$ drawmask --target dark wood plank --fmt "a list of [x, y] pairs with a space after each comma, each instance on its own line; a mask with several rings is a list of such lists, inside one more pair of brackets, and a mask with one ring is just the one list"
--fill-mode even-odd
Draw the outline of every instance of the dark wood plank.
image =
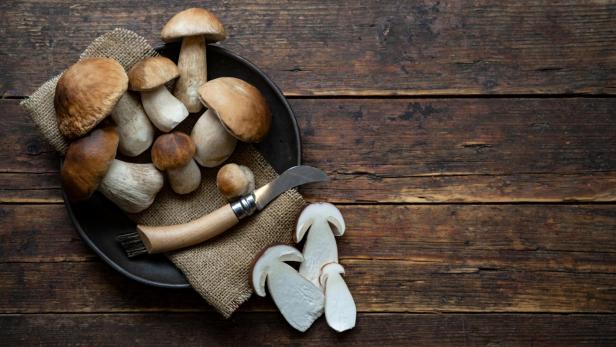
[[[296, 100], [292, 102], [300, 124], [305, 163], [323, 168], [333, 177], [331, 183], [308, 186], [304, 191], [309, 199], [343, 202], [536, 202], [585, 201], [616, 201], [616, 129], [616, 99], [599, 98], [543, 99], [398, 99], [389, 101], [352, 99]], [[41, 138], [32, 122], [14, 99], [0, 101], [0, 113], [10, 126], [0, 128], [0, 140], [6, 149], [0, 155], [0, 187], [0, 200], [7, 202], [48, 199], [55, 202], [61, 199], [57, 183], [58, 157]], [[27, 173], [18, 177], [12, 173]]]
[[[532, 271], [486, 268], [473, 266], [401, 260], [368, 260], [342, 259], [341, 263], [347, 271], [346, 281], [353, 294], [358, 310], [362, 312], [551, 312], [572, 313], [576, 312], [599, 313], [616, 312], [616, 273], [591, 273], [568, 271]], [[205, 302], [193, 292], [171, 291], [148, 287], [128, 280], [104, 264], [97, 262], [61, 262], [57, 263], [4, 263], [0, 268], [0, 290], [3, 294], [0, 298], [0, 313], [83, 312], [199, 311], [209, 310]], [[273, 310], [270, 300], [258, 298], [241, 308], [248, 311]]]
[[69, 218], [68, 213], [64, 205], [0, 205], [0, 262], [28, 262], [85, 261], [95, 259], [96, 255], [88, 249], [86, 245], [79, 237]]
[[28, 95], [45, 80], [68, 66], [91, 41], [99, 35], [116, 27], [129, 28], [143, 35], [154, 45], [160, 44], [159, 33], [162, 26], [173, 13], [190, 6], [206, 6], [218, 14], [226, 25], [230, 37], [222, 44], [258, 64], [290, 95], [375, 95], [581, 93], [614, 93], [616, 76], [616, 34], [613, 23], [616, 5], [609, 1], [584, 1], [567, 0], [552, 3], [536, 0], [519, 3], [494, 0], [478, 2], [469, 0], [450, 2], [431, 0], [406, 1], [396, 0], [373, 2], [338, 1], [325, 3], [318, 1], [242, 1], [230, 3], [218, 0], [205, 3], [192, 1], [92, 1], [78, 4], [65, 0], [21, 1], [11, 0], [0, 3], [3, 38], [0, 48], [3, 63], [0, 69], [0, 95]]
[[[397, 260], [442, 265], [525, 271], [562, 271], [596, 273], [616, 273], [616, 208], [612, 205], [591, 206], [525, 205], [420, 205], [416, 206], [340, 206], [348, 227], [347, 233], [337, 240], [342, 260]], [[91, 261], [94, 256], [79, 239], [63, 205], [0, 205], [0, 262], [36, 262]]]
[[278, 346], [282, 345], [309, 346], [337, 345], [342, 346], [410, 346], [531, 346], [608, 346], [616, 344], [616, 315], [542, 315], [506, 314], [359, 314], [356, 328], [348, 333], [337, 334], [328, 328], [322, 317], [304, 334], [292, 330], [277, 313], [238, 313], [227, 321], [215, 314], [193, 314], [70, 314], [0, 315], [0, 339], [8, 345], [77, 345], [116, 346], [120, 345], [145, 346], [182, 343], [187, 346], [198, 345], [216, 346], [245, 345], [247, 341], [260, 346]]

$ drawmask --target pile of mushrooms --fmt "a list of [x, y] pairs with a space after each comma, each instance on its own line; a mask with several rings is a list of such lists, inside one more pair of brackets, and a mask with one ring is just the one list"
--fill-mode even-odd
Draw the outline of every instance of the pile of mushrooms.
[[[85, 58], [68, 68], [57, 82], [54, 101], [59, 130], [66, 139], [71, 140], [61, 170], [61, 181], [70, 201], [84, 201], [97, 190], [127, 213], [139, 213], [152, 205], [158, 192], [163, 188], [165, 173], [171, 189], [178, 194], [190, 194], [201, 186], [202, 172], [198, 165], [207, 168], [221, 166], [232, 154], [238, 141], [250, 143], [260, 142], [267, 134], [271, 125], [271, 114], [265, 99], [259, 90], [243, 80], [231, 77], [222, 77], [207, 81], [206, 44], [226, 39], [225, 31], [219, 20], [207, 10], [193, 8], [181, 12], [172, 17], [162, 30], [161, 37], [166, 42], [182, 39], [178, 65], [164, 57], [149, 57], [135, 64], [127, 73], [117, 61], [109, 58]], [[297, 243], [306, 238], [302, 253], [289, 245], [278, 245], [267, 248], [255, 260], [252, 272], [252, 284], [258, 296], [266, 296], [266, 287], [285, 319], [297, 330], [306, 331], [324, 312], [329, 326], [339, 332], [355, 327], [356, 309], [353, 298], [343, 278], [344, 268], [339, 264], [335, 236], [342, 236], [345, 230], [344, 218], [336, 207], [327, 203], [310, 204], [300, 215], [294, 238]], [[246, 167], [229, 162], [218, 171], [216, 183], [221, 194], [231, 201], [255, 190], [254, 174]], [[189, 135], [173, 130], [192, 113], [201, 111], [204, 105], [207, 109], [199, 117]], [[150, 153], [151, 163], [133, 163], [115, 158], [118, 151], [128, 158]], [[167, 88], [166, 83], [178, 78], [173, 95]], [[288, 265], [287, 261], [300, 262], [299, 271]], [[156, 129], [164, 134], [155, 139]]]
[[[338, 254], [335, 236], [343, 236], [345, 229], [345, 222], [340, 212], [334, 205], [327, 203], [315, 203], [306, 207], [300, 215], [294, 236], [296, 243], [300, 242], [308, 232], [302, 253], [293, 247], [285, 245], [275, 245], [267, 248], [255, 258], [252, 270], [252, 284], [256, 294], [262, 297], [266, 296], [266, 284], [274, 302], [283, 316], [291, 326], [300, 331], [305, 331], [325, 312], [326, 320], [329, 326], [336, 331], [341, 332], [354, 328], [356, 320], [356, 307], [352, 296], [343, 278], [344, 268], [338, 262]], [[299, 272], [284, 262], [300, 262]]]
[[[217, 17], [205, 9], [193, 8], [175, 14], [161, 30], [161, 38], [166, 42], [183, 40], [177, 65], [168, 58], [160, 56], [146, 58], [132, 66], [128, 72], [112, 58], [85, 58], [68, 68], [57, 82], [54, 103], [60, 133], [70, 142], [61, 173], [63, 185], [70, 201], [82, 201], [87, 199], [97, 190], [127, 213], [138, 213], [148, 208], [162, 188], [166, 176], [170, 187], [176, 194], [188, 194], [198, 189], [202, 179], [202, 167], [209, 168], [220, 166], [232, 155], [238, 141], [259, 142], [267, 135], [271, 124], [271, 114], [265, 99], [259, 90], [243, 80], [227, 77], [207, 81], [206, 44], [226, 39], [224, 27]], [[233, 199], [254, 190], [254, 177], [248, 168], [233, 164], [219, 173], [219, 187], [226, 198]], [[193, 113], [201, 111], [205, 105], [208, 109], [200, 115], [189, 135], [174, 130]], [[152, 163], [138, 164], [115, 158], [117, 152], [126, 157], [139, 157], [139, 163], [151, 159]], [[177, 78], [173, 95], [165, 86]]]

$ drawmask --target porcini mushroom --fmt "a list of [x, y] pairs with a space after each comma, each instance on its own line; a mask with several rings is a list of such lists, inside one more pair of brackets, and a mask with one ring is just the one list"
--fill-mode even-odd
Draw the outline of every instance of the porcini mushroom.
[[325, 314], [328, 325], [337, 332], [342, 332], [350, 329], [354, 327], [356, 322], [356, 306], [352, 296], [342, 276], [345, 272], [343, 267], [337, 263], [328, 263], [322, 267], [319, 281], [325, 293]]
[[126, 91], [128, 84], [128, 78], [122, 66], [112, 58], [87, 58], [76, 63], [67, 69], [59, 79], [55, 89], [54, 104], [58, 122], [58, 127], [63, 136], [72, 139], [80, 137], [86, 134], [110, 114], [120, 98]]
[[254, 175], [248, 167], [242, 165], [238, 165], [234, 163], [229, 163], [220, 168], [217, 174], [216, 184], [221, 194], [226, 198], [230, 200], [231, 199], [243, 196], [255, 190], [255, 182]]
[[267, 134], [271, 125], [271, 112], [264, 97], [258, 89], [250, 84], [240, 79], [231, 77], [222, 77], [211, 80], [199, 87], [199, 97], [204, 104], [217, 115], [225, 129], [232, 135], [239, 140], [245, 142], [253, 143], [261, 141]]
[[178, 77], [179, 73], [177, 67], [170, 59], [163, 57], [151, 57], [145, 59], [134, 65], [128, 73], [130, 89], [141, 92], [141, 100], [146, 113], [154, 125], [160, 130], [164, 132], [169, 132], [187, 117], [189, 113], [184, 104], [171, 94], [165, 86], [166, 83]]
[[95, 130], [90, 134], [69, 144], [61, 172], [61, 179], [68, 198], [73, 201], [82, 201], [88, 199], [96, 189], [123, 210], [130, 213], [138, 213], [151, 205], [156, 195], [163, 185], [163, 175], [151, 164], [133, 164], [114, 159], [119, 141], [119, 136], [115, 127], [108, 127]]
[[153, 163], [159, 170], [168, 172], [167, 173], [171, 187], [177, 194], [187, 194], [197, 189], [201, 182], [201, 171], [193, 159], [195, 151], [195, 146], [191, 138], [187, 134], [175, 131], [171, 133], [159, 136], [154, 143], [151, 154]]
[[140, 102], [131, 92], [125, 92], [116, 105], [111, 114], [112, 118], [118, 127], [119, 135], [119, 151], [124, 155], [133, 157], [139, 155], [149, 148], [153, 141], [154, 135], [154, 128], [146, 115]]
[[236, 146], [237, 140], [226, 131], [212, 110], [207, 109], [200, 117], [195, 124], [191, 132], [191, 136], [196, 146], [195, 160], [202, 166], [207, 167], [215, 167], [221, 164], [231, 156]]
[[197, 93], [197, 88], [207, 81], [207, 68], [206, 47], [208, 42], [217, 42], [226, 39], [226, 34], [223, 25], [215, 15], [203, 8], [191, 8], [175, 14], [166, 24], [161, 31], [161, 37], [164, 42], [171, 42], [182, 38], [178, 62], [180, 76], [175, 86], [174, 95], [181, 100], [190, 112], [199, 112], [202, 108]]
[[303, 258], [301, 253], [296, 249], [287, 245], [275, 245], [266, 249], [257, 257], [252, 270], [252, 284], [256, 294], [262, 297], [266, 296], [265, 287], [266, 283], [270, 294], [274, 302], [283, 316], [291, 326], [300, 331], [306, 331], [316, 319], [322, 315], [324, 304], [324, 296], [321, 290], [303, 277], [285, 261], [302, 262]]
[[331, 262], [338, 262], [338, 254], [335, 236], [342, 236], [345, 230], [345, 222], [339, 210], [333, 205], [329, 203], [313, 203], [305, 208], [299, 216], [294, 237], [296, 243], [301, 241], [308, 230], [308, 235], [303, 249], [303, 253], [305, 260], [301, 264], [298, 272], [317, 286], [320, 286], [319, 277], [322, 266]]

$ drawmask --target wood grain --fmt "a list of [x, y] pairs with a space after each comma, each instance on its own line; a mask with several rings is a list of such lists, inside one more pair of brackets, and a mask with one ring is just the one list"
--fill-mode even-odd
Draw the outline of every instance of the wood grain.
[[[296, 100], [292, 101], [301, 130], [304, 163], [324, 169], [333, 178], [330, 183], [307, 186], [303, 191], [309, 199], [339, 202], [403, 202], [420, 203], [443, 202], [509, 202], [616, 201], [616, 156], [616, 99], [607, 98], [535, 99], [397, 99], [386, 102], [376, 99], [354, 99]], [[0, 153], [0, 201], [12, 202], [30, 199], [34, 201], [60, 201], [57, 156], [38, 134], [36, 128], [15, 100], [0, 101], [0, 113], [10, 126], [0, 128], [0, 144], [8, 150]], [[18, 198], [14, 189], [23, 189]]]
[[[548, 271], [602, 273], [616, 273], [616, 209], [613, 205], [585, 206], [567, 205], [468, 205], [362, 206], [340, 206], [348, 228], [344, 236], [337, 239], [342, 260], [397, 260], [430, 264], [525, 271]], [[0, 205], [0, 262], [65, 262], [90, 261], [96, 259], [79, 238], [63, 205]]]
[[[590, 273], [570, 271], [551, 271], [484, 268], [473, 266], [402, 260], [382, 260], [344, 259], [340, 261], [346, 270], [346, 280], [360, 312], [507, 312], [612, 313], [616, 311], [616, 273]], [[170, 291], [146, 286], [128, 280], [105, 264], [98, 262], [60, 262], [56, 263], [4, 263], [0, 268], [0, 290], [3, 294], [0, 298], [0, 313], [79, 312], [205, 311], [211, 308], [193, 291]], [[249, 311], [275, 310], [269, 298], [259, 299], [252, 300], [240, 309]]]
[[159, 31], [174, 12], [193, 6], [205, 6], [215, 12], [225, 24], [229, 37], [222, 44], [257, 64], [289, 95], [424, 95], [525, 94], [614, 93], [616, 76], [616, 33], [613, 26], [616, 4], [610, 1], [584, 1], [566, 0], [550, 3], [538, 0], [521, 3], [494, 0], [477, 2], [471, 0], [448, 2], [435, 0], [362, 2], [352, 1], [323, 2], [317, 1], [210, 1], [206, 3], [195, 1], [91, 1], [79, 4], [66, 0], [11, 0], [0, 3], [0, 20], [3, 39], [0, 43], [0, 50], [3, 63], [0, 67], [0, 95], [17, 96], [29, 95], [40, 84], [70, 65], [94, 38], [116, 27], [125, 27], [145, 36], [154, 46], [160, 44]]
[[348, 346], [407, 346], [411, 344], [421, 346], [585, 346], [608, 346], [616, 344], [616, 315], [555, 315], [501, 314], [359, 314], [357, 327], [349, 333], [337, 334], [328, 328], [322, 317], [304, 335], [292, 330], [278, 313], [237, 313], [228, 321], [213, 313], [161, 314], [58, 314], [0, 315], [0, 339], [8, 345], [77, 345], [116, 346], [120, 345], [145, 346], [181, 343], [187, 346], [198, 345], [217, 346], [244, 345], [246, 341], [257, 342], [259, 346], [278, 346], [282, 345], [321, 346], [327, 345]]

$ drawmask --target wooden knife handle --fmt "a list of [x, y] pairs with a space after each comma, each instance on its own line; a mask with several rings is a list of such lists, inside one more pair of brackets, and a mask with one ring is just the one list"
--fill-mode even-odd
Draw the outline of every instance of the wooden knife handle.
[[224, 206], [208, 214], [190, 222], [183, 224], [164, 226], [152, 226], [138, 225], [137, 230], [149, 254], [166, 252], [183, 248], [198, 244], [214, 237], [229, 229], [238, 223], [239, 220], [230, 204]]

